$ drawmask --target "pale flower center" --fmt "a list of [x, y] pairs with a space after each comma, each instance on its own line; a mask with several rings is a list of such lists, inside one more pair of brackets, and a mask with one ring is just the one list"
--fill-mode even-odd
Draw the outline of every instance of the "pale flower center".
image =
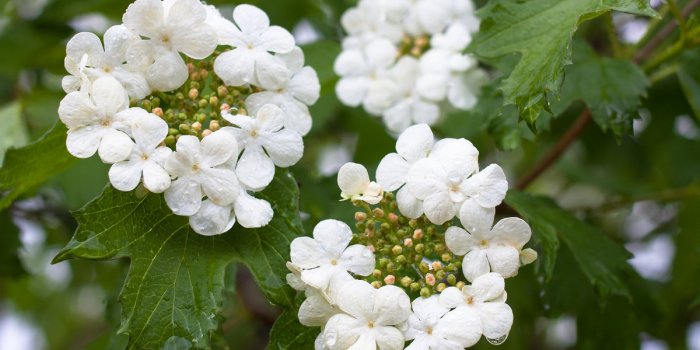
[[249, 133], [250, 136], [254, 138], [258, 136], [258, 130], [256, 129], [252, 129]]
[[192, 164], [192, 172], [196, 173], [199, 172], [200, 168], [198, 164], [194, 164], [193, 166]]
[[141, 159], [144, 160], [148, 160], [149, 157], [148, 154], [144, 153], [141, 155]]
[[369, 321], [367, 325], [369, 329], [370, 328], [374, 328], [374, 326], [375, 326], [373, 321]]
[[466, 303], [470, 305], [472, 305], [474, 303], [474, 299], [473, 296], [470, 296], [466, 298]]
[[429, 335], [432, 335], [433, 331], [433, 328], [430, 326], [429, 325], [426, 329], [426, 333]]
[[337, 265], [337, 260], [335, 259], [331, 259], [330, 263], [332, 264], [330, 265], [335, 265], [333, 266]]
[[109, 118], [106, 118], [102, 120], [101, 125], [106, 127], [111, 126], [112, 122], [113, 121]]
[[481, 240], [480, 243], [481, 246], [488, 246], [489, 243], [488, 240]]

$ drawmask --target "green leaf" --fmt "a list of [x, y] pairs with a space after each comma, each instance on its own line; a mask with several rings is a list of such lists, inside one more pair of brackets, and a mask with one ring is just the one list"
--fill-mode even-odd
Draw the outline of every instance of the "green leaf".
[[576, 41], [574, 45], [574, 63], [567, 67], [563, 85], [561, 89], [561, 99], [553, 105], [553, 112], [557, 114], [561, 113], [574, 101], [582, 99], [591, 112], [594, 120], [604, 131], [611, 130], [617, 138], [630, 134], [632, 130], [632, 121], [641, 103], [641, 98], [645, 96], [649, 82], [641, 68], [630, 61], [624, 60], [599, 57], [591, 47], [584, 42]]
[[5, 152], [11, 147], [19, 147], [23, 146], [29, 142], [28, 134], [25, 126], [22, 120], [21, 111], [21, 105], [17, 102], [15, 102], [0, 108], [0, 164], [3, 163]]
[[696, 117], [700, 120], [700, 72], [697, 67], [700, 67], [700, 49], [693, 50], [684, 52], [680, 60], [680, 67], [677, 72], [677, 75], [684, 93]]
[[613, 10], [652, 16], [656, 14], [645, 0], [496, 0], [490, 2], [479, 11], [482, 22], [480, 31], [476, 34], [471, 50], [481, 59], [494, 64], [515, 54], [520, 54], [520, 59], [501, 86], [506, 104], [516, 104], [520, 113], [520, 118], [533, 126], [541, 111], [548, 108], [549, 104], [548, 98], [557, 95], [561, 81], [564, 66], [570, 63], [572, 36], [581, 22], [588, 20], [608, 11]]
[[303, 234], [298, 213], [298, 189], [295, 181], [288, 171], [278, 170], [275, 180], [259, 196], [271, 202], [275, 215], [269, 226], [257, 229], [245, 229], [237, 225], [227, 233], [211, 237], [199, 235], [189, 227], [187, 218], [175, 216], [166, 205], [162, 195], [150, 194], [138, 199], [133, 193], [120, 192], [108, 187], [101, 196], [75, 214], [79, 226], [73, 238], [54, 260], [56, 262], [72, 258], [100, 260], [127, 257], [131, 260], [130, 270], [120, 297], [122, 306], [122, 320], [119, 332], [130, 335], [129, 348], [188, 348], [186, 341], [196, 348], [210, 348], [210, 334], [218, 325], [217, 316], [221, 310], [226, 266], [234, 260], [241, 261], [250, 268], [269, 301], [282, 306], [293, 307], [295, 293], [286, 283], [286, 263], [289, 259], [289, 246], [292, 239]]
[[314, 342], [320, 331], [319, 327], [307, 327], [299, 323], [296, 308], [292, 310], [286, 310], [275, 322], [270, 333], [270, 339], [267, 350], [285, 350], [310, 349], [314, 349]]
[[9, 210], [0, 211], [0, 228], [2, 228], [2, 232], [0, 234], [0, 277], [17, 277], [23, 275], [25, 271], [19, 258], [18, 251], [21, 245], [19, 238], [19, 231], [13, 222]]
[[0, 210], [8, 207], [15, 199], [70, 167], [77, 159], [69, 154], [65, 145], [67, 131], [63, 123], [57, 122], [55, 126], [40, 139], [34, 143], [18, 149], [10, 149], [6, 154], [3, 166], [0, 170]]
[[581, 270], [604, 300], [610, 293], [631, 299], [632, 295], [626, 282], [630, 276], [634, 276], [635, 272], [627, 261], [632, 255], [618, 244], [612, 241], [603, 233], [596, 228], [583, 222], [570, 213], [560, 208], [550, 199], [515, 191], [509, 191], [505, 202], [518, 212], [532, 226], [534, 238], [542, 247], [542, 256], [545, 266], [546, 278], [550, 278], [553, 271], [557, 249], [561, 241], [572, 253]]

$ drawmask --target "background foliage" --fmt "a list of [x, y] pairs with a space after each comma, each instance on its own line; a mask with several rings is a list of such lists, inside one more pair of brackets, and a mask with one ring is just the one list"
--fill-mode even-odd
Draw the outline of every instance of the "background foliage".
[[[506, 284], [516, 319], [508, 341], [500, 347], [511, 349], [649, 349], [700, 349], [700, 131], [700, 29], [697, 9], [684, 14], [682, 9], [696, 1], [669, 1], [658, 6], [656, 17], [639, 17], [654, 13], [642, 0], [491, 0], [481, 11], [483, 27], [470, 49], [487, 65], [493, 77], [474, 111], [450, 114], [436, 129], [440, 137], [467, 137], [480, 149], [482, 166], [494, 161], [504, 166], [513, 188], [499, 214], [523, 216], [532, 226], [540, 259]], [[267, 230], [235, 230], [215, 239], [192, 235], [182, 219], [167, 214], [158, 195], [121, 194], [106, 187], [106, 167], [96, 159], [75, 162], [63, 148], [65, 129], [56, 124], [65, 42], [75, 33], [76, 17], [99, 13], [117, 22], [130, 1], [0, 0], [0, 47], [3, 53], [0, 68], [0, 270], [0, 349], [11, 326], [24, 325], [13, 339], [16, 347], [23, 334], [32, 336], [29, 348], [65, 349], [188, 348], [193, 345], [237, 349], [298, 349], [311, 345], [318, 330], [300, 327], [294, 316], [300, 300], [283, 282], [289, 241], [327, 217], [351, 222], [354, 209], [339, 201], [333, 170], [351, 159], [374, 169], [383, 155], [393, 150], [394, 142], [378, 120], [357, 109], [342, 107], [333, 94], [335, 80], [332, 67], [342, 33], [337, 19], [353, 0], [251, 1], [269, 13], [272, 22], [309, 35], [299, 28], [313, 26], [317, 41], [304, 46], [307, 62], [318, 71], [323, 87], [321, 100], [311, 109], [315, 125], [307, 138], [304, 159], [291, 170], [295, 178], [282, 171], [266, 194], [280, 214]], [[518, 183], [559, 141], [587, 107], [593, 121], [574, 136], [561, 157], [531, 184]], [[680, 23], [649, 53], [643, 51], [674, 21]], [[651, 28], [637, 43], [627, 41], [635, 25]], [[196, 283], [173, 271], [171, 266], [181, 266]], [[235, 3], [211, 0], [229, 13]], [[73, 256], [101, 261], [71, 260], [50, 265], [54, 256], [57, 262]], [[192, 321], [203, 327], [194, 335]], [[610, 8], [635, 14], [609, 13]], [[223, 293], [207, 295], [211, 287]], [[476, 348], [492, 348], [484, 341]], [[298, 204], [303, 215], [293, 215]], [[133, 332], [145, 330], [144, 339]], [[172, 304], [161, 305], [158, 296]]]

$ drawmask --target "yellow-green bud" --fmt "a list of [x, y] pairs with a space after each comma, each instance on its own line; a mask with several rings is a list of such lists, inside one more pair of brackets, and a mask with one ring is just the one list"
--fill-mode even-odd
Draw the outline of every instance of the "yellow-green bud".
[[378, 269], [376, 269], [372, 272], [372, 276], [377, 279], [380, 279], [382, 276], [382, 271]]
[[419, 291], [421, 287], [419, 283], [417, 282], [412, 282], [410, 285], [410, 290], [414, 292]]
[[421, 297], [426, 298], [430, 297], [431, 293], [429, 289], [426, 287], [425, 287], [421, 289], [420, 293]]
[[398, 245], [394, 245], [396, 246], [392, 247], [392, 252], [394, 255], [398, 255], [402, 253], [403, 251], [402, 247]]
[[377, 289], [381, 287], [382, 285], [383, 284], [379, 281], [373, 281], [371, 284], [373, 287]]
[[447, 276], [447, 280], [448, 284], [454, 286], [456, 283], [457, 282], [456, 277], [454, 274], [451, 274]]
[[401, 280], [400, 282], [403, 287], [408, 288], [411, 284], [413, 282], [412, 278], [408, 277], [409, 276], [404, 276]]
[[436, 291], [439, 292], [441, 292], [445, 290], [447, 286], [446, 285], [445, 283], [439, 283], [436, 287]]

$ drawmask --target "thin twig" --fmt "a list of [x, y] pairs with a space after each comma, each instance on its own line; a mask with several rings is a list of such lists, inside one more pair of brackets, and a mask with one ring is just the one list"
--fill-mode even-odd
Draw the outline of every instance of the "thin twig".
[[[671, 20], [650, 40], [648, 44], [638, 51], [634, 58], [635, 63], [639, 63], [647, 59], [654, 51], [661, 44], [671, 35], [678, 24], [677, 20]], [[700, 0], [691, 0], [683, 9], [681, 12], [682, 18], [687, 18], [700, 4]]]
[[519, 190], [524, 190], [537, 178], [546, 170], [567, 150], [570, 145], [579, 135], [585, 128], [591, 119], [591, 115], [590, 110], [585, 109], [570, 128], [566, 132], [552, 149], [541, 161], [537, 163], [535, 167], [517, 183], [516, 188]]

